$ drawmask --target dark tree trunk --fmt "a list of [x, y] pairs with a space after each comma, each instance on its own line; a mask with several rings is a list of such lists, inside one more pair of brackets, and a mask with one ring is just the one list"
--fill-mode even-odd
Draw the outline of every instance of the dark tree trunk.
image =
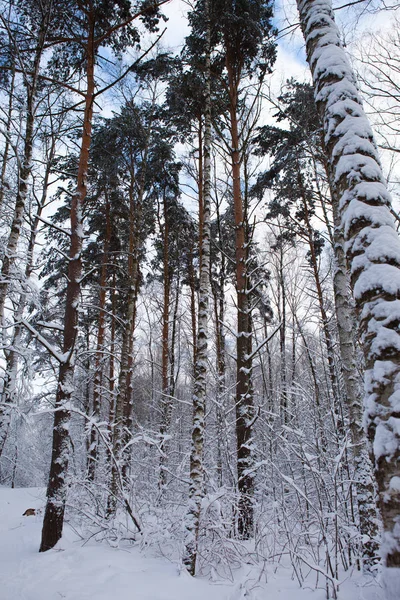
[[71, 200], [71, 241], [70, 245], [63, 340], [63, 359], [60, 365], [55, 407], [53, 432], [52, 455], [47, 493], [47, 500], [43, 524], [40, 552], [46, 551], [54, 547], [62, 536], [67, 490], [67, 483], [66, 479], [69, 461], [70, 443], [69, 437], [70, 405], [73, 389], [73, 381], [75, 366], [75, 350], [78, 327], [80, 296], [80, 284], [82, 272], [81, 256], [83, 237], [82, 209], [87, 190], [87, 176], [92, 128], [93, 105], [95, 84], [94, 77], [95, 58], [94, 41], [94, 16], [92, 10], [88, 16], [88, 34], [86, 71], [87, 83], [80, 155], [79, 159], [76, 191]]
[[164, 290], [163, 295], [162, 334], [162, 354], [161, 409], [162, 415], [161, 419], [160, 432], [161, 441], [160, 444], [160, 463], [159, 486], [161, 493], [166, 483], [166, 474], [164, 469], [166, 461], [166, 442], [165, 437], [168, 433], [172, 410], [172, 404], [170, 396], [170, 380], [169, 376], [170, 354], [170, 334], [169, 330], [170, 310], [170, 291], [171, 283], [169, 261], [169, 233], [168, 210], [166, 195], [164, 191], [163, 206], [164, 219], [163, 232], [163, 286]]
[[[106, 232], [103, 249], [100, 279], [99, 304], [98, 326], [95, 362], [95, 369], [93, 395], [93, 405], [92, 418], [97, 421], [100, 418], [101, 408], [104, 360], [104, 349], [106, 329], [105, 306], [106, 308], [106, 290], [108, 270], [109, 250], [111, 235], [111, 228], [110, 209], [107, 190], [105, 190], [105, 208]], [[88, 476], [89, 480], [93, 481], [95, 476], [95, 472], [98, 455], [99, 434], [95, 424], [92, 424], [90, 432], [90, 444], [88, 456]]]
[[254, 417], [254, 408], [252, 378], [252, 338], [251, 309], [247, 283], [247, 260], [248, 256], [245, 221], [241, 191], [241, 177], [240, 172], [241, 158], [239, 148], [239, 140], [237, 111], [238, 93], [236, 82], [228, 56], [227, 62], [229, 82], [231, 143], [232, 141], [231, 161], [233, 184], [235, 235], [236, 289], [237, 295], [237, 358], [236, 413], [237, 457], [238, 487], [239, 493], [238, 518], [238, 533], [242, 538], [247, 539], [253, 535], [254, 525], [253, 505], [254, 487], [254, 477], [251, 471], [254, 461], [252, 447], [252, 425]]
[[132, 382], [134, 333], [136, 318], [136, 307], [139, 281], [138, 230], [141, 213], [141, 200], [135, 203], [134, 192], [134, 174], [132, 171], [130, 190], [130, 218], [128, 258], [128, 281], [129, 285], [126, 302], [127, 309], [122, 337], [120, 368], [118, 383], [118, 390], [115, 403], [113, 438], [113, 448], [114, 458], [112, 462], [112, 469], [110, 491], [108, 503], [108, 515], [115, 514], [118, 499], [124, 496], [126, 490], [120, 489], [121, 485], [125, 486], [130, 454], [126, 447], [131, 430], [131, 425], [133, 402], [131, 386]]

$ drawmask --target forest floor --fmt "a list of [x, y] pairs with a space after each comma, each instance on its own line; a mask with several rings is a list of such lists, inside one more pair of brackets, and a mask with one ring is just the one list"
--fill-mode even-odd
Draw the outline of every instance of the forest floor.
[[[311, 581], [309, 589], [301, 589], [293, 579], [291, 569], [283, 566], [269, 565], [263, 569], [262, 577], [251, 567], [244, 567], [236, 572], [235, 581], [212, 582], [202, 578], [192, 578], [183, 571], [179, 571], [178, 566], [164, 558], [155, 556], [149, 549], [145, 552], [134, 546], [127, 548], [115, 548], [90, 540], [85, 544], [68, 524], [64, 536], [55, 549], [42, 554], [38, 553], [42, 520], [42, 516], [22, 517], [27, 508], [40, 508], [44, 506], [44, 491], [36, 488], [14, 489], [0, 487], [0, 600], [236, 600], [324, 600], [325, 592], [321, 589], [314, 589], [316, 583]], [[375, 581], [369, 581], [359, 574], [354, 574], [350, 577], [344, 574], [338, 600], [383, 600], [381, 588]]]

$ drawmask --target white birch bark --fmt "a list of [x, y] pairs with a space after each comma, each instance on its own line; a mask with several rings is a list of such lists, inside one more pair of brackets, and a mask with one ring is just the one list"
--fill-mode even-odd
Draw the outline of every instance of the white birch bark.
[[12, 337], [10, 346], [5, 352], [5, 359], [6, 361], [3, 388], [0, 396], [0, 457], [3, 451], [11, 421], [12, 411], [15, 407], [17, 403], [17, 387], [18, 359], [23, 327], [21, 322], [27, 302], [31, 276], [34, 268], [34, 253], [41, 214], [46, 203], [49, 184], [51, 162], [54, 156], [55, 150], [55, 139], [54, 136], [47, 161], [46, 170], [42, 186], [43, 186], [42, 196], [37, 208], [37, 213], [33, 220], [27, 251], [27, 260], [25, 268], [25, 281], [19, 299], [16, 312], [14, 316], [14, 331]]
[[14, 90], [15, 80], [15, 67], [12, 72], [11, 79], [9, 94], [9, 99], [7, 117], [6, 128], [4, 134], [5, 140], [3, 154], [1, 173], [0, 180], [0, 210], [2, 209], [7, 183], [6, 178], [7, 166], [9, 159], [10, 142], [13, 113]]
[[185, 524], [185, 553], [183, 561], [189, 573], [195, 576], [198, 544], [201, 504], [204, 493], [204, 469], [203, 462], [204, 440], [206, 384], [206, 378], [208, 355], [208, 329], [210, 282], [210, 206], [211, 184], [211, 86], [210, 63], [210, 35], [209, 2], [206, 0], [205, 5], [207, 24], [207, 42], [205, 73], [205, 95], [204, 158], [203, 229], [200, 233], [201, 245], [201, 256], [197, 343], [197, 350], [195, 366], [195, 377], [193, 395], [193, 413], [192, 444], [190, 460], [190, 480], [188, 509]]
[[391, 200], [385, 184], [373, 135], [362, 105], [353, 71], [341, 43], [338, 29], [335, 23], [330, 0], [297, 0], [301, 24], [306, 43], [307, 56], [314, 82], [316, 103], [324, 122], [324, 140], [335, 197], [339, 198], [339, 211], [345, 242], [345, 251], [350, 270], [361, 342], [365, 356], [365, 422], [373, 456], [379, 496], [379, 506], [383, 523], [382, 553], [385, 569], [384, 576], [387, 598], [393, 600], [398, 597], [400, 586], [400, 306], [400, 243], [390, 211]]
[[363, 568], [368, 571], [379, 559], [379, 523], [376, 502], [376, 492], [371, 462], [368, 453], [367, 442], [362, 425], [362, 393], [357, 365], [355, 339], [357, 332], [345, 256], [343, 234], [341, 230], [337, 202], [333, 201], [335, 257], [333, 284], [336, 316], [343, 378], [346, 397], [346, 403], [349, 413], [349, 422], [353, 456], [355, 469], [354, 475], [361, 539], [363, 562]]
[[32, 76], [24, 78], [27, 91], [26, 123], [23, 155], [18, 174], [18, 186], [13, 218], [1, 269], [0, 280], [0, 326], [4, 327], [5, 306], [9, 288], [12, 278], [13, 268], [17, 258], [17, 250], [22, 228], [28, 189], [28, 184], [31, 177], [35, 119], [36, 115], [36, 99], [40, 68], [51, 12], [51, 4], [44, 6], [44, 14], [38, 35], [38, 40], [33, 61]]

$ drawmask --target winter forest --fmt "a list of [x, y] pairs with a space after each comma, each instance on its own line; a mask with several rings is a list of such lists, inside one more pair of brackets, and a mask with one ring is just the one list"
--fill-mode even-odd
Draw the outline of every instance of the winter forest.
[[109, 600], [238, 600], [287, 599], [398, 600], [400, 596], [400, 39], [400, 3], [393, 0], [223, 0], [0, 0], [0, 599], [5, 600]]

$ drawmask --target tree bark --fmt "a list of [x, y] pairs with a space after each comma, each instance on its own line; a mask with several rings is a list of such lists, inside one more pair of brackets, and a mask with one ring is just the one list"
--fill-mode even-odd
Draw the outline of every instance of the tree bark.
[[80, 297], [80, 286], [82, 271], [81, 255], [83, 239], [83, 231], [82, 210], [87, 191], [87, 176], [92, 128], [93, 105], [95, 86], [94, 72], [95, 64], [94, 29], [95, 27], [93, 9], [88, 12], [88, 32], [86, 74], [87, 80], [81, 147], [78, 166], [77, 187], [71, 202], [71, 240], [70, 245], [63, 339], [63, 359], [60, 365], [55, 407], [53, 432], [52, 455], [47, 493], [47, 500], [43, 524], [40, 552], [46, 551], [54, 547], [62, 535], [67, 489], [66, 477], [68, 468], [70, 443], [69, 436], [70, 406], [73, 389], [73, 380], [75, 365], [76, 340], [78, 332], [78, 324]]
[[110, 492], [107, 511], [109, 516], [115, 514], [118, 497], [124, 496], [125, 490], [120, 490], [121, 480], [125, 486], [125, 478], [127, 474], [129, 453], [125, 448], [130, 432], [129, 422], [131, 417], [133, 399], [131, 393], [131, 387], [133, 363], [133, 346], [136, 317], [136, 309], [138, 289], [139, 268], [138, 247], [138, 230], [141, 213], [142, 190], [139, 199], [135, 203], [134, 194], [134, 174], [132, 173], [132, 179], [130, 187], [130, 226], [128, 256], [128, 277], [129, 287], [126, 301], [127, 307], [125, 318], [125, 326], [123, 330], [118, 388], [115, 405], [113, 440], [113, 448], [114, 458], [112, 465]]
[[314, 231], [311, 222], [306, 194], [299, 172], [299, 186], [301, 191], [307, 242], [309, 247], [310, 261], [316, 289], [322, 325], [323, 335], [327, 353], [327, 357], [329, 377], [332, 394], [334, 410], [336, 417], [335, 427], [338, 426], [338, 422], [340, 411], [339, 407], [340, 397], [339, 385], [335, 361], [334, 341], [329, 326], [329, 320], [325, 305], [325, 301], [321, 283], [317, 256], [314, 243]]
[[248, 256], [245, 221], [241, 191], [241, 179], [240, 172], [241, 158], [239, 146], [240, 142], [238, 127], [237, 105], [238, 101], [238, 81], [234, 74], [228, 51], [226, 61], [229, 82], [230, 128], [232, 146], [231, 161], [233, 184], [234, 215], [235, 229], [235, 262], [237, 302], [237, 365], [236, 388], [236, 424], [237, 446], [237, 465], [239, 500], [238, 505], [238, 533], [242, 538], [247, 539], [253, 535], [254, 525], [253, 505], [254, 485], [254, 477], [251, 471], [254, 461], [252, 447], [252, 425], [254, 418], [254, 406], [252, 380], [252, 340], [251, 309], [247, 286], [247, 260]]
[[200, 273], [196, 357], [193, 396], [193, 411], [192, 442], [190, 460], [190, 479], [188, 507], [185, 524], [185, 552], [183, 560], [186, 568], [191, 575], [195, 575], [198, 552], [198, 542], [200, 526], [200, 516], [202, 499], [204, 495], [204, 467], [203, 463], [207, 364], [208, 358], [208, 328], [210, 285], [210, 217], [211, 183], [211, 103], [210, 34], [211, 25], [210, 18], [209, 0], [205, 0], [206, 34], [205, 96], [204, 135], [204, 148], [203, 193], [199, 195], [200, 224], [199, 237], [201, 241], [200, 252]]
[[[217, 467], [218, 485], [222, 488], [223, 482], [223, 440], [226, 432], [224, 427], [226, 394], [226, 354], [224, 328], [225, 308], [224, 286], [225, 280], [225, 258], [222, 253], [220, 272], [217, 279], [212, 286], [214, 301], [215, 329], [216, 361], [217, 385], [216, 396], [217, 458]], [[218, 224], [219, 226], [219, 211], [217, 215]], [[219, 238], [221, 241], [221, 234]]]
[[279, 297], [281, 302], [280, 307], [278, 307], [281, 326], [279, 334], [280, 334], [280, 382], [281, 386], [280, 393], [280, 410], [282, 422], [286, 425], [289, 421], [289, 411], [288, 402], [287, 379], [286, 348], [286, 283], [284, 273], [284, 241], [279, 241], [279, 269], [278, 273]]
[[13, 101], [15, 78], [15, 66], [11, 75], [11, 79], [9, 95], [9, 99], [7, 117], [6, 127], [5, 134], [5, 143], [3, 153], [2, 165], [0, 179], [0, 210], [1, 212], [5, 194], [5, 190], [7, 186], [6, 179], [7, 164], [9, 159], [10, 141], [11, 127], [12, 123]]
[[[95, 369], [93, 395], [93, 405], [92, 418], [97, 421], [100, 417], [102, 393], [103, 367], [104, 361], [104, 348], [106, 329], [105, 306], [106, 308], [106, 289], [108, 269], [109, 253], [109, 249], [111, 237], [111, 228], [110, 209], [107, 190], [105, 190], [105, 211], [106, 229], [103, 250], [100, 278], [99, 305], [97, 340], [95, 362]], [[88, 476], [89, 480], [93, 481], [95, 477], [95, 472], [98, 454], [98, 446], [99, 440], [98, 431], [94, 423], [92, 424], [90, 434], [90, 444], [88, 456]]]
[[166, 194], [164, 191], [163, 206], [164, 219], [163, 234], [163, 285], [164, 289], [163, 300], [162, 331], [162, 365], [161, 398], [162, 414], [160, 430], [160, 449], [161, 451], [160, 460], [159, 487], [161, 494], [166, 482], [166, 476], [164, 468], [166, 460], [166, 442], [165, 437], [168, 433], [172, 410], [172, 404], [170, 396], [170, 379], [169, 374], [170, 354], [169, 350], [170, 338], [169, 328], [170, 310], [170, 290], [171, 286], [169, 260], [169, 224], [167, 200]]
[[[223, 251], [220, 255], [221, 258], [220, 271], [218, 275], [218, 280], [215, 284], [214, 300], [216, 339], [216, 367], [218, 380], [217, 383], [217, 432], [218, 436], [217, 445], [217, 451], [218, 455], [217, 464], [217, 468], [219, 485], [223, 486], [223, 450], [224, 446], [223, 441], [226, 435], [226, 427], [225, 423], [226, 413], [227, 390], [226, 377], [226, 357], [225, 322], [225, 292], [226, 270], [226, 258]], [[218, 240], [221, 249], [223, 246], [223, 238], [220, 214], [220, 204], [217, 197], [216, 207], [217, 217]]]
[[400, 405], [398, 388], [400, 381], [400, 336], [397, 329], [400, 319], [400, 243], [390, 211], [390, 196], [386, 188], [373, 135], [360, 99], [354, 74], [341, 43], [330, 0], [297, 0], [301, 24], [306, 42], [307, 56], [314, 82], [316, 103], [324, 123], [325, 144], [331, 181], [334, 187], [333, 200], [339, 199], [340, 227], [344, 234], [346, 256], [350, 269], [360, 335], [365, 358], [365, 419], [373, 457], [379, 497], [379, 505], [383, 523], [383, 537], [381, 550], [385, 564], [384, 576], [387, 598], [393, 600], [398, 597], [400, 585]]
[[113, 272], [112, 287], [110, 294], [111, 308], [111, 320], [110, 343], [110, 351], [108, 384], [109, 400], [108, 429], [108, 442], [107, 459], [110, 464], [112, 457], [111, 458], [114, 425], [115, 421], [115, 405], [116, 401], [115, 394], [115, 357], [116, 335], [116, 276]]
[[38, 41], [33, 62], [31, 80], [26, 79], [25, 83], [27, 90], [27, 102], [26, 125], [23, 156], [18, 176], [18, 186], [14, 213], [10, 232], [3, 259], [0, 278], [0, 327], [4, 327], [4, 316], [5, 304], [12, 275], [12, 271], [17, 257], [17, 249], [22, 227], [28, 190], [28, 185], [32, 170], [32, 160], [34, 136], [35, 113], [36, 109], [35, 105], [40, 68], [51, 12], [51, 1], [44, 8], [43, 18], [38, 33]]
[[[118, 490], [121, 480], [125, 486], [131, 455], [131, 448], [127, 446], [131, 432], [133, 415], [133, 401], [132, 378], [134, 365], [133, 354], [134, 333], [136, 321], [136, 310], [140, 279], [140, 230], [142, 226], [142, 212], [146, 181], [148, 156], [153, 126], [153, 119], [151, 118], [148, 125], [142, 163], [141, 175], [136, 200], [134, 194], [135, 167], [132, 157], [130, 167], [131, 173], [130, 192], [130, 219], [128, 259], [128, 272], [129, 286], [126, 305], [125, 325], [122, 340], [119, 379], [115, 405], [113, 431], [113, 448], [114, 458], [112, 462], [110, 492], [108, 500], [107, 512], [109, 516], [115, 515], [118, 497], [125, 494], [125, 490]], [[155, 89], [153, 99], [153, 108], [155, 104]], [[117, 470], [121, 469], [121, 477]]]
[[336, 199], [333, 203], [335, 253], [335, 260], [333, 284], [336, 317], [342, 368], [342, 372], [346, 395], [346, 402], [349, 413], [349, 421], [353, 455], [355, 466], [354, 472], [357, 503], [362, 541], [363, 566], [368, 571], [379, 559], [379, 526], [376, 502], [376, 492], [374, 483], [372, 466], [367, 447], [367, 441], [362, 425], [362, 397], [360, 383], [360, 377], [357, 369], [355, 340], [357, 334], [353, 304], [350, 294], [350, 283], [346, 263], [343, 234], [340, 225], [338, 210], [338, 203]]
[[194, 262], [194, 243], [192, 243], [190, 247], [189, 254], [189, 261], [188, 270], [190, 293], [190, 304], [191, 320], [193, 352], [192, 351], [193, 359], [193, 373], [196, 357], [197, 330], [196, 321], [196, 287], [195, 283]]
[[53, 130], [52, 141], [46, 161], [46, 169], [42, 185], [43, 191], [37, 207], [37, 212], [33, 220], [30, 233], [27, 251], [27, 261], [25, 267], [25, 277], [24, 288], [20, 295], [16, 313], [14, 316], [14, 330], [11, 345], [6, 352], [6, 363], [3, 389], [1, 394], [0, 419], [0, 457], [3, 450], [11, 420], [11, 411], [16, 399], [16, 380], [18, 368], [18, 356], [23, 327], [21, 321], [27, 301], [29, 281], [33, 271], [34, 265], [34, 252], [40, 219], [43, 210], [47, 199], [51, 166], [55, 151], [56, 141]]

